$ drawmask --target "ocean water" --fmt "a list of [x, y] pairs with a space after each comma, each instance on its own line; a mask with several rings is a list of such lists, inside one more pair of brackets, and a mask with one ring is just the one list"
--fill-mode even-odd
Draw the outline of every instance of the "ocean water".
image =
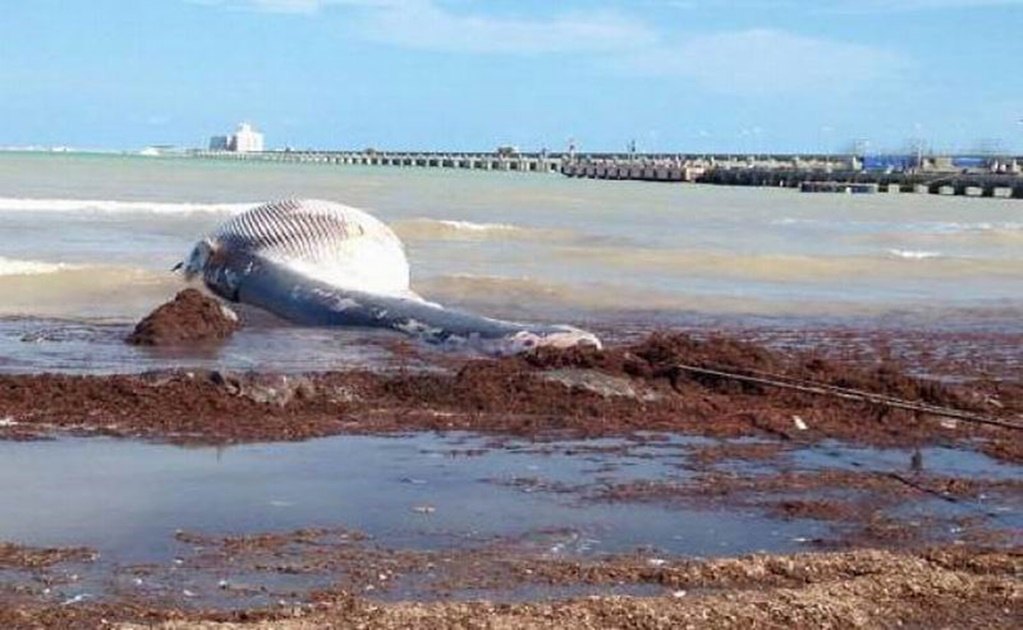
[[124, 347], [120, 341], [135, 321], [183, 287], [171, 269], [203, 234], [234, 214], [265, 201], [290, 197], [324, 198], [365, 209], [392, 226], [406, 244], [414, 289], [430, 300], [495, 316], [542, 321], [567, 321], [611, 332], [625, 323], [640, 327], [706, 320], [881, 323], [911, 326], [1020, 329], [1023, 311], [1023, 204], [1016, 200], [958, 198], [907, 194], [846, 195], [802, 194], [792, 190], [581, 180], [543, 174], [470, 172], [457, 170], [271, 163], [85, 154], [0, 153], [0, 371], [128, 371], [175, 363], [218, 362], [244, 367], [317, 368], [377, 361], [379, 333], [301, 330], [251, 314], [256, 324], [214, 356], [180, 357]]

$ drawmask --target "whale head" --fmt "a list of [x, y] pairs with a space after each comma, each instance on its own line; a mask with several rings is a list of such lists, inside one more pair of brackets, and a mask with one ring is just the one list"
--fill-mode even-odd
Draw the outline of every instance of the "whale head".
[[232, 301], [238, 301], [239, 288], [243, 277], [252, 267], [251, 260], [244, 252], [225, 247], [214, 238], [208, 237], [198, 241], [185, 260], [176, 266], [174, 270], [179, 270], [186, 281], [190, 282], [197, 278], [201, 278], [207, 288], [219, 296]]
[[204, 275], [207, 263], [210, 261], [216, 248], [214, 243], [210, 239], [206, 238], [199, 241], [194, 247], [184, 261], [178, 263], [173, 270], [180, 271], [186, 281], [191, 281], [197, 276]]

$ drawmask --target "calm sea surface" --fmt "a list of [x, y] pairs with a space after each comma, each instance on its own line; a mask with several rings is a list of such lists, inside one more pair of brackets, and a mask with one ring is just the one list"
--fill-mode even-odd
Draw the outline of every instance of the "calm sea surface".
[[173, 357], [125, 347], [119, 342], [132, 323], [182, 287], [170, 270], [201, 236], [228, 217], [261, 202], [286, 197], [323, 198], [367, 209], [393, 227], [406, 244], [416, 291], [431, 300], [500, 317], [568, 321], [610, 331], [624, 323], [640, 327], [706, 320], [821, 322], [1020, 330], [1023, 318], [1023, 203], [1012, 200], [950, 198], [927, 195], [856, 195], [802, 194], [789, 190], [578, 180], [554, 175], [243, 162], [100, 155], [0, 153], [0, 371], [126, 371], [182, 362], [217, 361], [244, 367], [303, 369], [373, 362], [375, 333], [305, 330], [264, 322], [236, 339], [216, 357]]

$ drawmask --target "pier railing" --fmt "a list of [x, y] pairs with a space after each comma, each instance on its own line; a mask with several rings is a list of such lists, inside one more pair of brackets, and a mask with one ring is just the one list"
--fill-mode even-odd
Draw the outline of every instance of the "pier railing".
[[195, 157], [260, 161], [375, 166], [464, 169], [468, 170], [511, 171], [541, 173], [559, 173], [565, 160], [562, 154], [535, 153], [427, 152], [366, 150], [362, 151], [315, 151], [311, 150], [295, 151], [273, 151], [239, 153], [227, 151], [193, 151]]
[[903, 171], [864, 169], [862, 160], [856, 156], [804, 155], [741, 156], [729, 155], [691, 156], [645, 156], [618, 156], [582, 157], [566, 162], [560, 171], [566, 176], [598, 179], [679, 182], [739, 186], [760, 186], [794, 188], [809, 192], [907, 192], [985, 197], [1001, 197], [1023, 199], [1023, 175], [1019, 166], [1023, 158], [1010, 158], [990, 161], [997, 173], [988, 168], [955, 169], [949, 160], [931, 158], [930, 162], [919, 168]]
[[762, 186], [796, 188], [807, 191], [862, 192], [909, 192], [986, 197], [1007, 197], [1023, 199], [1023, 175], [1020, 168], [1023, 158], [1005, 158], [995, 163], [1000, 172], [992, 172], [989, 168], [955, 169], [947, 158], [931, 158], [918, 168], [904, 171], [865, 170], [861, 157], [848, 155], [796, 154], [759, 155], [729, 154], [668, 154], [519, 152], [515, 151], [480, 152], [422, 152], [367, 149], [359, 151], [290, 150], [242, 153], [225, 151], [194, 151], [192, 155], [203, 158], [261, 161], [416, 168], [438, 168], [532, 173], [559, 173], [569, 177], [614, 180], [633, 180], [659, 182], [681, 182], [741, 186]]

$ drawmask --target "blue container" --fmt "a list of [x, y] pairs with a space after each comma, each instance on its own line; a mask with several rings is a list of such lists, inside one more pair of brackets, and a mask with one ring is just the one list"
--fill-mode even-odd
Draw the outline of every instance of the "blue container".
[[977, 156], [953, 156], [951, 160], [953, 166], [957, 168], [967, 169], [968, 168], [985, 168], [988, 164], [988, 158]]
[[896, 172], [908, 170], [914, 166], [916, 162], [915, 156], [901, 155], [868, 155], [863, 158], [863, 170], [870, 171], [887, 171]]

